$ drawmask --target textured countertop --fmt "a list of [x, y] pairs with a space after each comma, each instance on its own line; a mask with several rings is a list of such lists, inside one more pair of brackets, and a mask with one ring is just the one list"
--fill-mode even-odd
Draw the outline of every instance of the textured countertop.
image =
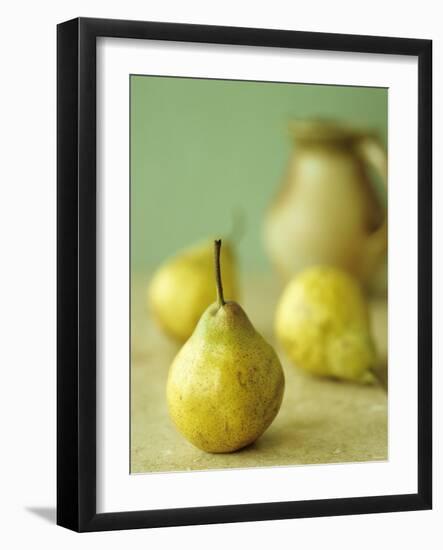
[[[266, 466], [374, 461], [387, 460], [387, 395], [381, 386], [363, 386], [312, 377], [298, 370], [288, 362], [283, 352], [275, 343], [272, 332], [272, 313], [280, 291], [270, 277], [248, 278], [248, 285], [243, 285], [242, 305], [253, 323], [266, 339], [275, 346], [283, 365], [286, 381], [285, 393], [281, 409], [274, 422], [261, 438], [246, 449], [230, 454], [208, 454], [192, 446], [175, 429], [168, 415], [165, 394], [168, 368], [179, 348], [176, 344], [163, 335], [152, 321], [146, 308], [145, 290], [149, 277], [138, 273], [133, 279], [131, 302], [132, 311], [131, 420], [131, 473], [215, 469]], [[377, 329], [385, 338], [386, 326], [383, 322], [383, 304], [376, 304]]]

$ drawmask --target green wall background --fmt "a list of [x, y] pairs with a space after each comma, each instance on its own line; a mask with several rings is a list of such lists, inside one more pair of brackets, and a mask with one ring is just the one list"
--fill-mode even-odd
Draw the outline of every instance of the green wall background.
[[150, 269], [178, 250], [208, 236], [229, 234], [233, 215], [240, 210], [245, 218], [245, 232], [238, 247], [242, 265], [252, 270], [266, 270], [269, 266], [262, 243], [262, 222], [265, 209], [279, 186], [292, 145], [288, 133], [288, 122], [293, 118], [322, 117], [332, 118], [377, 130], [386, 144], [387, 136], [387, 108], [388, 94], [387, 89], [233, 81], [141, 76], [131, 76], [131, 259], [133, 272]]

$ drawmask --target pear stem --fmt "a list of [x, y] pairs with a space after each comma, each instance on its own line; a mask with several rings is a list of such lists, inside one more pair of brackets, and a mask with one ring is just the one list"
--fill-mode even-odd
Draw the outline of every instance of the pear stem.
[[221, 275], [220, 258], [220, 252], [222, 241], [220, 240], [214, 240], [214, 260], [215, 272], [217, 295], [217, 299], [219, 307], [221, 307], [225, 305]]

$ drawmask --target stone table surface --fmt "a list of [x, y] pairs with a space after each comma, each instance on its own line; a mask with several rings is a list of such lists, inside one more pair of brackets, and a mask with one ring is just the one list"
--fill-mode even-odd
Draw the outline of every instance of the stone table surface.
[[286, 379], [285, 394], [280, 411], [272, 425], [258, 441], [243, 450], [229, 454], [208, 454], [192, 446], [177, 432], [168, 415], [165, 392], [168, 369], [179, 347], [160, 332], [152, 320], [147, 310], [145, 298], [149, 275], [137, 274], [132, 280], [131, 314], [131, 473], [238, 468], [373, 461], [387, 460], [387, 394], [381, 386], [364, 386], [313, 377], [298, 370], [288, 362], [283, 352], [275, 342], [272, 332], [272, 316], [280, 291], [271, 277], [251, 277], [243, 288], [241, 303], [255, 326], [275, 348], [281, 359]]

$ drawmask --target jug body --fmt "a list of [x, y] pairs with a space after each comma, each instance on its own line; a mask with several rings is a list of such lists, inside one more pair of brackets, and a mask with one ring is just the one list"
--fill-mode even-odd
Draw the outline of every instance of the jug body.
[[265, 232], [266, 246], [271, 260], [283, 278], [287, 279], [304, 268], [314, 265], [325, 264], [340, 267], [354, 274], [363, 282], [367, 282], [380, 263], [387, 246], [387, 232], [377, 235], [377, 246], [371, 246], [373, 238], [384, 224], [386, 212], [377, 195], [368, 173], [367, 160], [358, 149], [358, 138], [341, 134], [315, 139], [316, 133], [311, 129], [310, 139], [295, 141], [295, 146], [289, 160], [282, 186], [267, 213]]

